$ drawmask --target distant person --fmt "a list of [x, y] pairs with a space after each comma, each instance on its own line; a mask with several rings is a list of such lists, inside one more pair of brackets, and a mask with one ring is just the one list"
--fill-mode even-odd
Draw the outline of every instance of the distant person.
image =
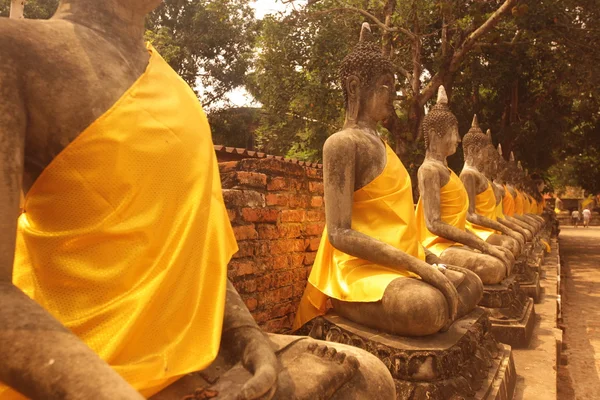
[[571, 215], [572, 219], [572, 223], [574, 227], [576, 227], [578, 226], [578, 222], [580, 217], [580, 214], [578, 210], [576, 209], [572, 211]]
[[591, 219], [591, 211], [587, 208], [582, 211], [583, 217], [583, 226], [585, 227], [589, 227], [589, 223]]

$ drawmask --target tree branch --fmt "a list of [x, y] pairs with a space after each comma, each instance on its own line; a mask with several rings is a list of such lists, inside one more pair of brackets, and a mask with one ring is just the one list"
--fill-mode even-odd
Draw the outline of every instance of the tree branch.
[[419, 104], [422, 106], [433, 96], [447, 74], [451, 74], [457, 71], [461, 63], [469, 52], [476, 44], [477, 40], [493, 29], [502, 17], [504, 13], [508, 12], [517, 2], [517, 0], [506, 0], [484, 23], [467, 36], [460, 47], [453, 55], [447, 69], [441, 70], [436, 73], [420, 94]]
[[369, 19], [385, 32], [399, 32], [403, 33], [415, 41], [416, 35], [404, 28], [400, 27], [388, 27], [381, 21], [377, 17], [370, 13], [365, 10], [353, 7], [338, 7], [313, 13], [313, 15], [322, 15], [335, 12], [355, 12], [359, 13]]

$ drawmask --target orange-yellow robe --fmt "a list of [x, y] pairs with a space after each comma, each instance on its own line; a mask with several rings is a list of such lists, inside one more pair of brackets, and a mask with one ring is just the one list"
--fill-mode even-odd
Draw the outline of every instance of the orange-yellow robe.
[[[451, 174], [448, 182], [440, 189], [440, 202], [441, 220], [450, 225], [462, 230], [466, 230], [467, 223], [466, 218], [469, 205], [468, 194], [461, 180], [453, 171], [449, 170]], [[420, 197], [416, 210], [416, 215], [420, 240], [424, 247], [439, 257], [447, 248], [453, 246], [462, 246], [462, 244], [438, 236], [427, 229], [422, 201]]]
[[524, 213], [524, 197], [522, 193], [519, 190], [515, 189], [516, 195], [514, 200], [515, 202], [515, 213], [518, 215], [523, 215]]
[[505, 194], [502, 201], [504, 215], [509, 216], [513, 216], [515, 212], [515, 201], [513, 196], [510, 191], [506, 185], [504, 185], [505, 190]]
[[[145, 72], [107, 112], [89, 126], [48, 165], [27, 194], [19, 220], [13, 282], [72, 331], [147, 398], [185, 374], [205, 368], [215, 359], [219, 348], [224, 310], [227, 263], [237, 247], [223, 201], [219, 172], [207, 119], [195, 94], [150, 45], [150, 60]], [[0, 391], [1, 400], [23, 398], [4, 386]]]
[[[381, 174], [364, 187], [354, 192], [352, 211], [352, 229], [391, 245], [414, 257], [425, 260], [424, 251], [418, 240], [417, 227], [414, 214], [411, 179], [404, 166], [391, 148], [386, 145], [387, 163]], [[400, 278], [420, 278], [407, 270], [400, 270], [378, 265], [342, 252], [333, 247], [328, 238], [327, 228], [325, 229], [307, 285], [293, 326], [294, 331], [317, 316], [325, 314], [328, 297], [353, 302], [373, 302], [381, 299], [387, 286], [394, 280]]]
[[[476, 195], [475, 203], [475, 213], [482, 216], [495, 221], [496, 219], [496, 197], [490, 182], [488, 180], [488, 185], [485, 191]], [[497, 233], [494, 229], [471, 223], [467, 221], [466, 227], [480, 238], [485, 241], [493, 234]]]

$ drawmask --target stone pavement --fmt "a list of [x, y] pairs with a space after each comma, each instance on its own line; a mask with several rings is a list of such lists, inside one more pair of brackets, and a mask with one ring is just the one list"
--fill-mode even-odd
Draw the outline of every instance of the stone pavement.
[[559, 369], [559, 388], [558, 399], [563, 400], [579, 399], [583, 400], [600, 399], [600, 379], [599, 375], [600, 365], [600, 227], [576, 228], [561, 226], [560, 245], [562, 268], [562, 300], [563, 322], [566, 327], [564, 341], [567, 349], [563, 351], [569, 363]]

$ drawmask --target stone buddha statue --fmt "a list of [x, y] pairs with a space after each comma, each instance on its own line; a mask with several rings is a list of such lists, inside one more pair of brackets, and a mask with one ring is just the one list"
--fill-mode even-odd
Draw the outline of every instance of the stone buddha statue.
[[486, 242], [467, 229], [467, 215], [469, 207], [468, 194], [461, 180], [447, 165], [447, 157], [454, 154], [460, 140], [458, 132], [458, 121], [449, 108], [445, 90], [442, 85], [439, 90], [437, 102], [424, 119], [422, 127], [426, 144], [426, 157], [418, 172], [420, 196], [416, 211], [417, 221], [420, 226], [419, 232], [421, 241], [426, 248], [440, 258], [444, 263], [461, 266], [475, 272], [485, 284], [495, 284], [500, 282], [510, 274], [514, 260], [509, 250]]
[[494, 192], [496, 197], [496, 217], [498, 222], [519, 233], [527, 241], [531, 241], [533, 237], [532, 232], [525, 225], [521, 225], [515, 221], [510, 214], [514, 214], [514, 204], [505, 206], [505, 196], [507, 196], [507, 190], [499, 176], [499, 171], [505, 167], [506, 163], [501, 154], [501, 144], [498, 145], [498, 152], [493, 145], [491, 138], [491, 132], [488, 128], [487, 134], [489, 142], [487, 146], [488, 160], [490, 161], [485, 164], [484, 173], [489, 180], [493, 183]]
[[502, 154], [502, 148], [500, 144], [498, 146], [497, 169], [494, 181], [504, 191], [502, 199], [503, 207], [503, 215], [505, 216], [505, 220], [521, 227], [524, 231], [528, 240], [531, 241], [536, 232], [536, 227], [529, 222], [526, 221], [519, 218], [519, 214], [516, 213], [516, 204], [515, 202], [516, 192], [513, 186], [507, 183], [512, 180], [510, 173], [509, 163], [504, 158]]
[[[381, 54], [380, 48], [368, 40], [362, 40], [343, 61], [340, 70], [340, 78], [346, 104], [346, 117], [343, 129], [328, 138], [323, 149], [324, 190], [326, 209], [326, 226], [309, 280], [296, 317], [295, 328], [299, 328], [312, 319], [326, 313], [329, 299], [336, 313], [349, 320], [370, 328], [401, 336], [424, 336], [446, 329], [457, 319], [472, 311], [483, 295], [481, 280], [470, 271], [450, 266], [439, 265], [439, 259], [429, 257], [418, 239], [410, 177], [399, 158], [378, 134], [377, 124], [393, 113], [392, 102], [395, 96], [394, 65]], [[498, 261], [503, 272], [505, 267]]]
[[541, 221], [531, 215], [526, 208], [526, 199], [523, 191], [524, 177], [525, 179], [524, 172], [516, 160], [513, 152], [511, 151], [507, 167], [507, 187], [514, 199], [515, 203], [515, 218], [525, 222], [532, 226], [537, 234], [541, 228]]
[[[22, 398], [17, 392], [34, 399], [178, 399], [210, 384], [194, 372], [220, 367], [221, 383], [215, 385], [220, 398], [339, 399], [394, 398], [394, 383], [385, 365], [367, 352], [348, 346], [321, 343], [305, 337], [264, 335], [227, 278], [227, 265], [237, 246], [222, 197], [219, 172], [207, 119], [195, 94], [151, 45], [143, 45], [145, 15], [161, 4], [161, 0], [61, 0], [57, 13], [48, 21], [0, 19], [0, 87], [0, 151], [3, 161], [0, 176], [0, 331], [0, 400]], [[444, 307], [445, 319], [452, 314]]]
[[[461, 139], [465, 158], [464, 166], [460, 174], [460, 178], [467, 192], [469, 200], [469, 208], [467, 214], [467, 221], [471, 224], [468, 228], [480, 238], [491, 244], [509, 249], [515, 258], [519, 256], [525, 243], [523, 236], [497, 221], [497, 204], [496, 197], [491, 180], [487, 178], [483, 171], [492, 163], [489, 150], [493, 146], [489, 137], [481, 131], [475, 114], [470, 131]], [[503, 233], [501, 235], [495, 232]]]

